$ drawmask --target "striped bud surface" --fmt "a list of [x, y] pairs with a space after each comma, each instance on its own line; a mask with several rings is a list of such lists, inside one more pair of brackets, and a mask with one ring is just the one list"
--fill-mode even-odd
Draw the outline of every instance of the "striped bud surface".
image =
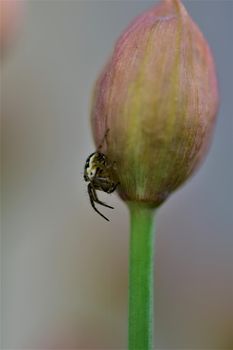
[[103, 151], [111, 160], [116, 162], [117, 174], [120, 185], [118, 191], [123, 200], [147, 202], [154, 206], [158, 206], [195, 171], [206, 153], [210, 142], [218, 107], [218, 92], [216, 74], [212, 54], [204, 37], [179, 0], [165, 0], [150, 9], [136, 18], [120, 37], [117, 42], [112, 56], [108, 62], [96, 83], [94, 93], [91, 115], [92, 127], [96, 145], [100, 143], [107, 129], [109, 129], [106, 144]]

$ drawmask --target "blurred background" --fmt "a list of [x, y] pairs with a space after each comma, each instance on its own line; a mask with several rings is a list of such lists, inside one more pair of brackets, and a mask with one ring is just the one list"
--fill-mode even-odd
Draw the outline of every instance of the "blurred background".
[[[8, 41], [2, 45], [1, 70], [1, 116], [2, 180], [1, 283], [1, 349], [125, 349], [127, 345], [127, 298], [128, 234], [129, 224], [127, 208], [115, 194], [107, 197], [108, 204], [115, 206], [115, 211], [103, 210], [112, 222], [108, 223], [91, 209], [82, 173], [86, 158], [94, 149], [89, 120], [90, 102], [94, 80], [110, 55], [116, 39], [134, 17], [155, 3], [151, 1], [15, 1], [18, 6], [10, 20], [13, 28]], [[232, 155], [233, 145], [232, 130], [233, 48], [232, 41], [233, 1], [183, 1], [186, 7], [207, 38], [215, 56], [220, 85], [221, 103], [216, 131], [212, 146], [205, 163], [194, 177], [162, 206], [158, 215], [155, 268], [155, 349], [233, 349], [233, 162]], [[107, 199], [104, 193], [100, 198]]]

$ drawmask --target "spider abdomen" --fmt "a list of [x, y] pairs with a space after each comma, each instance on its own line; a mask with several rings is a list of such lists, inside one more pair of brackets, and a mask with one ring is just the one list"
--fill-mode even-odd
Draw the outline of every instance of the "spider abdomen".
[[86, 182], [89, 182], [88, 187], [88, 191], [90, 199], [91, 204], [95, 211], [96, 211], [103, 217], [108, 220], [104, 215], [99, 212], [95, 206], [95, 202], [96, 203], [112, 208], [99, 200], [97, 196], [96, 191], [97, 190], [103, 191], [107, 193], [113, 193], [119, 183], [115, 180], [114, 171], [114, 163], [110, 161], [106, 155], [100, 152], [96, 151], [89, 156], [86, 161], [84, 171], [84, 178]]

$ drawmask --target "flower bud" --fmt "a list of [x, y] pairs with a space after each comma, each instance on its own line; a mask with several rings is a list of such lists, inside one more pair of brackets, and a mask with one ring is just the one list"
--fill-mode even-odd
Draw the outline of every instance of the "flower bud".
[[165, 0], [139, 16], [120, 37], [116, 44], [113, 54], [96, 83], [91, 116], [92, 126], [96, 145], [99, 145], [107, 129], [109, 130], [103, 151], [116, 165], [116, 175], [120, 185], [118, 189], [120, 195], [124, 200], [147, 202], [156, 207], [165, 200], [167, 196], [185, 181], [196, 169], [206, 152], [212, 133], [218, 106], [218, 94], [216, 77], [213, 59], [207, 43], [197, 26], [190, 17], [179, 0]]

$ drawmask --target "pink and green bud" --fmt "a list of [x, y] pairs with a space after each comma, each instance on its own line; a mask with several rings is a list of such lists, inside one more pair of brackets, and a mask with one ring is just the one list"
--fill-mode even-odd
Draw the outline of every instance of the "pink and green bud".
[[97, 146], [100, 142], [108, 128], [107, 142], [103, 151], [116, 165], [117, 180], [121, 183], [118, 189], [120, 195], [124, 200], [146, 202], [154, 206], [158, 206], [195, 171], [206, 153], [212, 135], [218, 104], [218, 93], [215, 69], [212, 55], [205, 39], [197, 26], [190, 17], [179, 0], [165, 0], [139, 16], [126, 30], [117, 41], [113, 54], [96, 83], [91, 117], [94, 136]]

